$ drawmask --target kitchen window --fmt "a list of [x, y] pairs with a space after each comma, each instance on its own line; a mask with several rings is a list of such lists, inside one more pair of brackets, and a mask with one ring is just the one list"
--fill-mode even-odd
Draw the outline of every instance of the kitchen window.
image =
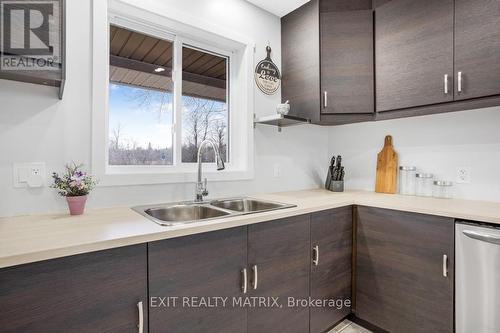
[[[226, 164], [226, 169], [218, 173], [214, 164], [206, 164], [205, 173], [210, 180], [234, 180], [249, 179], [253, 177], [253, 87], [252, 83], [253, 51], [252, 43], [234, 38], [229, 39], [189, 25], [185, 25], [123, 3], [116, 3], [121, 8], [105, 17], [98, 8], [94, 8], [94, 25], [102, 26], [105, 19], [108, 36], [103, 36], [94, 28], [93, 115], [93, 138], [92, 167], [103, 185], [129, 185], [188, 182], [195, 181], [197, 169], [197, 153], [202, 140], [209, 139], [215, 141]], [[214, 162], [214, 152], [208, 149], [202, 153], [202, 161]], [[96, 1], [97, 7], [105, 6]], [[105, 50], [105, 60], [101, 60]]]
[[[177, 87], [171, 74], [180, 69], [175, 66], [180, 63], [173, 61], [176, 45], [173, 41], [159, 38], [118, 26], [110, 25], [110, 68], [108, 113], [109, 115], [108, 140], [108, 162], [110, 166], [137, 165], [145, 166], [158, 165], [180, 165], [186, 163], [196, 163], [199, 146], [204, 139], [211, 139], [217, 144], [224, 160], [228, 162], [229, 143], [228, 138], [228, 121], [230, 112], [228, 106], [228, 79], [229, 57], [205, 50], [182, 44], [182, 83]], [[174, 107], [175, 88], [180, 89], [180, 115]], [[205, 151], [203, 157], [204, 162], [214, 162], [214, 151]], [[180, 140], [174, 135], [175, 131], [182, 133]]]

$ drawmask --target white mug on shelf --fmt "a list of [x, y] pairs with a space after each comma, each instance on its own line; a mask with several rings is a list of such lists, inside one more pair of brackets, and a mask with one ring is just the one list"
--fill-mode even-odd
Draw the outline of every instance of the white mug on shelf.
[[277, 112], [278, 114], [287, 115], [290, 110], [290, 105], [288, 99], [285, 103], [279, 104], [278, 104], [277, 108]]

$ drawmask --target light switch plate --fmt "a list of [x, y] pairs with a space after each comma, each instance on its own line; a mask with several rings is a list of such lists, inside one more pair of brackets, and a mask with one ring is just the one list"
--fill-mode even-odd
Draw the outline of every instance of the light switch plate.
[[45, 163], [41, 162], [32, 162], [28, 163], [15, 163], [13, 166], [13, 186], [16, 188], [28, 188], [26, 187], [34, 188], [41, 187], [45, 186], [46, 178], [46, 172]]
[[273, 167], [273, 176], [276, 178], [280, 178], [282, 173], [281, 166], [279, 163], [275, 163]]

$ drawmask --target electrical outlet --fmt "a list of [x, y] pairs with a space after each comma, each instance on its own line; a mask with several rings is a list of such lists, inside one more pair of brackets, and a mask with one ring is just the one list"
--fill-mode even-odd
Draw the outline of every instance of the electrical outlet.
[[457, 171], [456, 169], [457, 174], [456, 178], [456, 182], [460, 184], [470, 184], [471, 182], [471, 168], [469, 167], [457, 167]]
[[46, 174], [45, 173], [45, 163], [41, 162], [36, 162], [34, 163], [17, 163], [13, 165], [13, 186], [16, 188], [24, 188], [29, 187], [34, 188], [39, 187], [43, 187], [45, 183]]

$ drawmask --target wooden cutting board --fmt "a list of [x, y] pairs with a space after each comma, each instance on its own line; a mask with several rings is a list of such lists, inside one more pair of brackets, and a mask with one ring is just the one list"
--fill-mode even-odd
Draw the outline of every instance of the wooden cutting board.
[[397, 176], [398, 156], [393, 147], [392, 140], [392, 136], [388, 135], [385, 138], [385, 142], [382, 151], [378, 155], [377, 159], [376, 182], [375, 192], [382, 193], [386, 193], [393, 194], [397, 192]]

